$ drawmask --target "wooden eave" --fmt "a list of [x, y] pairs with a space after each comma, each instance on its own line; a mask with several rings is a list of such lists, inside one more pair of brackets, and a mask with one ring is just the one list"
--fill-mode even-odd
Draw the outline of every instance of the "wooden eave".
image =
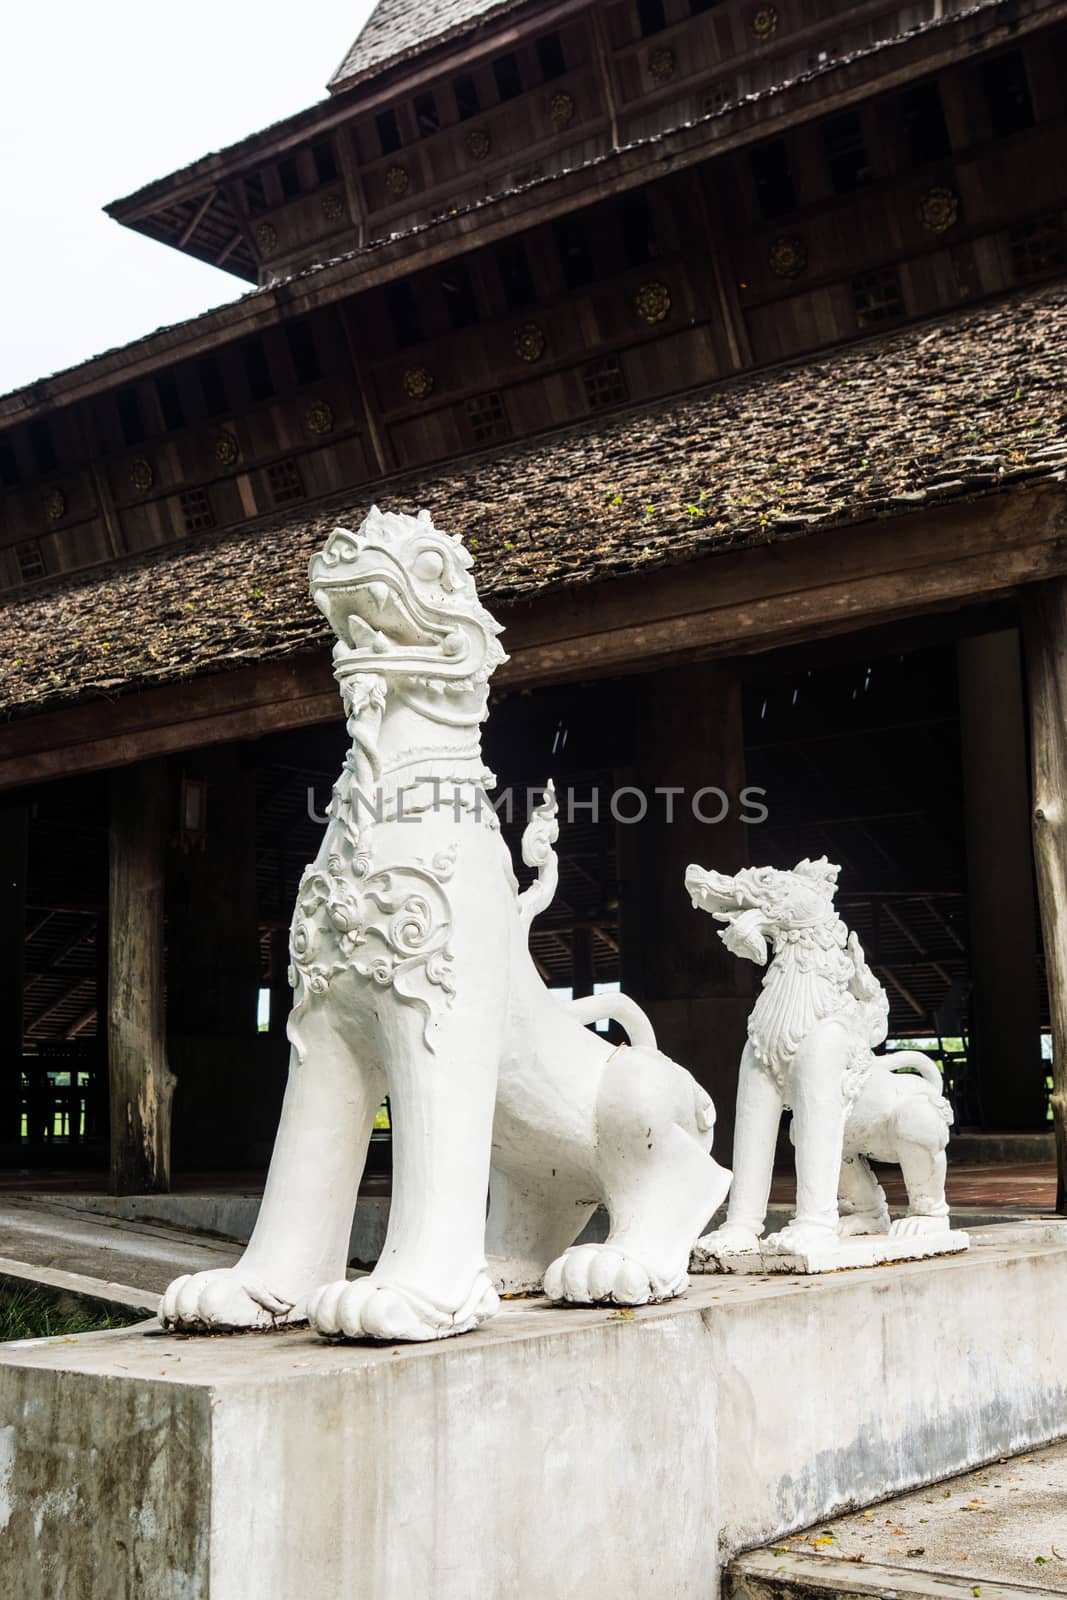
[[[1067, 493], [1061, 477], [891, 518], [832, 529], [793, 540], [719, 555], [495, 608], [505, 627], [509, 661], [495, 674], [495, 687], [513, 689], [647, 671], [720, 656], [737, 656], [814, 640], [928, 613], [1001, 600], [1036, 582], [1067, 574]], [[126, 765], [134, 761], [333, 720], [340, 714], [327, 649], [222, 673], [213, 673], [106, 701], [98, 699], [12, 721], [0, 733], [0, 789]]]

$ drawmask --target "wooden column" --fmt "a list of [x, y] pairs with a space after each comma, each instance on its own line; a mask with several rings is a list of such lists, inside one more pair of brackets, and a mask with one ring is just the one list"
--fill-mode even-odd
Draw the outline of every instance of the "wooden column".
[[1059, 579], [1026, 590], [1023, 625], [1029, 707], [1031, 747], [1033, 849], [1036, 867], [1051, 1015], [1054, 1060], [1052, 1106], [1056, 1138], [1058, 1178], [1057, 1212], [1067, 1215], [1067, 580]]
[[[172, 1039], [247, 1039], [255, 1034], [261, 969], [257, 915], [255, 835], [255, 769], [249, 748], [233, 745], [194, 753], [183, 765], [184, 774], [204, 784], [205, 825], [203, 838], [172, 850], [168, 865], [167, 903], [168, 945], [167, 998], [168, 1033]], [[220, 1062], [229, 1060], [229, 1047], [220, 1053]]]
[[1019, 637], [1013, 628], [961, 640], [958, 661], [972, 991], [970, 1052], [983, 1128], [1002, 1130], [1038, 1130], [1045, 1126], [1044, 1068], [1041, 1060], [1038, 961], [1038, 928], [1031, 853], [1025, 719]]
[[[709, 915], [693, 910], [684, 886], [685, 868], [692, 862], [730, 873], [749, 863], [749, 827], [740, 820], [739, 794], [745, 783], [740, 681], [728, 665], [709, 662], [634, 679], [633, 744], [636, 761], [617, 781], [638, 787], [649, 801], [645, 820], [618, 827], [623, 989], [647, 1008], [662, 1048], [688, 1068], [714, 1097], [718, 1116], [716, 1151], [729, 1162], [738, 1069], [757, 970], [729, 955], [717, 937], [718, 926]], [[723, 805], [711, 788], [723, 791], [730, 801], [726, 816], [714, 822]], [[618, 810], [632, 815], [638, 807], [635, 797], [625, 796]], [[655, 793], [656, 788], [677, 790], [672, 796]]]
[[572, 992], [576, 999], [594, 994], [595, 974], [594, 934], [590, 926], [576, 925], [572, 931]]
[[21, 1084], [24, 1020], [24, 967], [29, 809], [27, 804], [13, 798], [0, 808], [0, 970], [4, 977], [4, 1002], [0, 1009], [0, 1144], [13, 1144], [20, 1138]]
[[112, 777], [110, 843], [108, 1032], [111, 1136], [110, 1179], [113, 1194], [166, 1192], [169, 1188], [171, 1104], [174, 1085], [166, 1054], [164, 996], [164, 877], [169, 828], [169, 789], [164, 762], [154, 761], [119, 770]]

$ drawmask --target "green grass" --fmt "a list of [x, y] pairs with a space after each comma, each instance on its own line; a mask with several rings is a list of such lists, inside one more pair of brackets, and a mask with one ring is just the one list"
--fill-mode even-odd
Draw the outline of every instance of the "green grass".
[[144, 1319], [145, 1312], [120, 1312], [62, 1303], [45, 1290], [29, 1287], [0, 1286], [0, 1342], [33, 1338], [67, 1336], [125, 1326]]

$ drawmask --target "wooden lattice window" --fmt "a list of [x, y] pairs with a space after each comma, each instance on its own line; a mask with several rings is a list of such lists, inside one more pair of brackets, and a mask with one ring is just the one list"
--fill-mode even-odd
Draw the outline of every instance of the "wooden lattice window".
[[769, 220], [788, 213], [796, 208], [796, 193], [790, 169], [789, 151], [785, 139], [774, 139], [749, 151], [749, 162], [756, 199], [761, 215]]
[[992, 134], [997, 137], [1006, 137], [1024, 130], [1033, 125], [1034, 113], [1025, 64], [1020, 51], [1012, 51], [987, 61], [981, 67], [981, 77]]
[[933, 79], [913, 86], [899, 96], [897, 102], [908, 159], [913, 167], [945, 158], [950, 152], [951, 146], [938, 85]]
[[535, 44], [543, 82], [550, 82], [566, 73], [566, 62], [561, 38], [558, 33], [554, 32], [542, 36]]
[[186, 532], [190, 533], [215, 528], [215, 516], [208, 491], [203, 488], [193, 488], [182, 492], [179, 496], [179, 502]]
[[267, 201], [262, 173], [255, 173], [244, 178], [243, 183], [246, 205], [250, 215], [256, 215], [267, 209]]
[[390, 108], [378, 113], [375, 120], [381, 154], [386, 155], [394, 152], [402, 146], [402, 138], [399, 124], [395, 110]]
[[441, 124], [440, 115], [435, 96], [432, 92], [428, 91], [415, 97], [413, 104], [416, 124], [420, 137], [427, 137], [439, 131]]
[[618, 358], [611, 354], [585, 366], [582, 376], [590, 409], [597, 409], [621, 403], [627, 399], [625, 379]]
[[857, 112], [849, 110], [834, 114], [822, 124], [821, 132], [831, 184], [836, 194], [846, 194], [870, 182], [872, 177], [860, 116]]
[[702, 99], [702, 114], [707, 115], [719, 114], [732, 98], [733, 86], [723, 79], [712, 85]]
[[904, 312], [904, 304], [897, 272], [889, 267], [858, 275], [850, 283], [858, 322], [861, 327], [873, 326], [899, 317]]
[[497, 391], [470, 398], [465, 404], [473, 441], [478, 444], [486, 444], [510, 437], [510, 426], [502, 397]]
[[268, 482], [275, 506], [303, 499], [305, 495], [305, 489], [299, 466], [295, 460], [289, 458], [270, 465], [267, 469]]
[[1009, 229], [1008, 242], [1014, 272], [1017, 277], [1024, 278], [1062, 267], [1067, 261], [1067, 246], [1062, 215], [1057, 212], [1049, 212]]
[[34, 539], [15, 546], [15, 556], [21, 581], [29, 582], [44, 576], [46, 569], [39, 542]]

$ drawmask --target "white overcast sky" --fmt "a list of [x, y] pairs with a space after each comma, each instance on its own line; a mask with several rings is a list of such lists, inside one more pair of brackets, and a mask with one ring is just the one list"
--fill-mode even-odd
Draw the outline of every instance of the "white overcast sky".
[[102, 215], [103, 204], [324, 97], [326, 83], [372, 7], [372, 0], [316, 0], [304, 5], [278, 0], [182, 0], [179, 5], [157, 6], [136, 0], [8, 0], [0, 27], [0, 394], [155, 329], [236, 297], [247, 287], [243, 281], [124, 228]]

